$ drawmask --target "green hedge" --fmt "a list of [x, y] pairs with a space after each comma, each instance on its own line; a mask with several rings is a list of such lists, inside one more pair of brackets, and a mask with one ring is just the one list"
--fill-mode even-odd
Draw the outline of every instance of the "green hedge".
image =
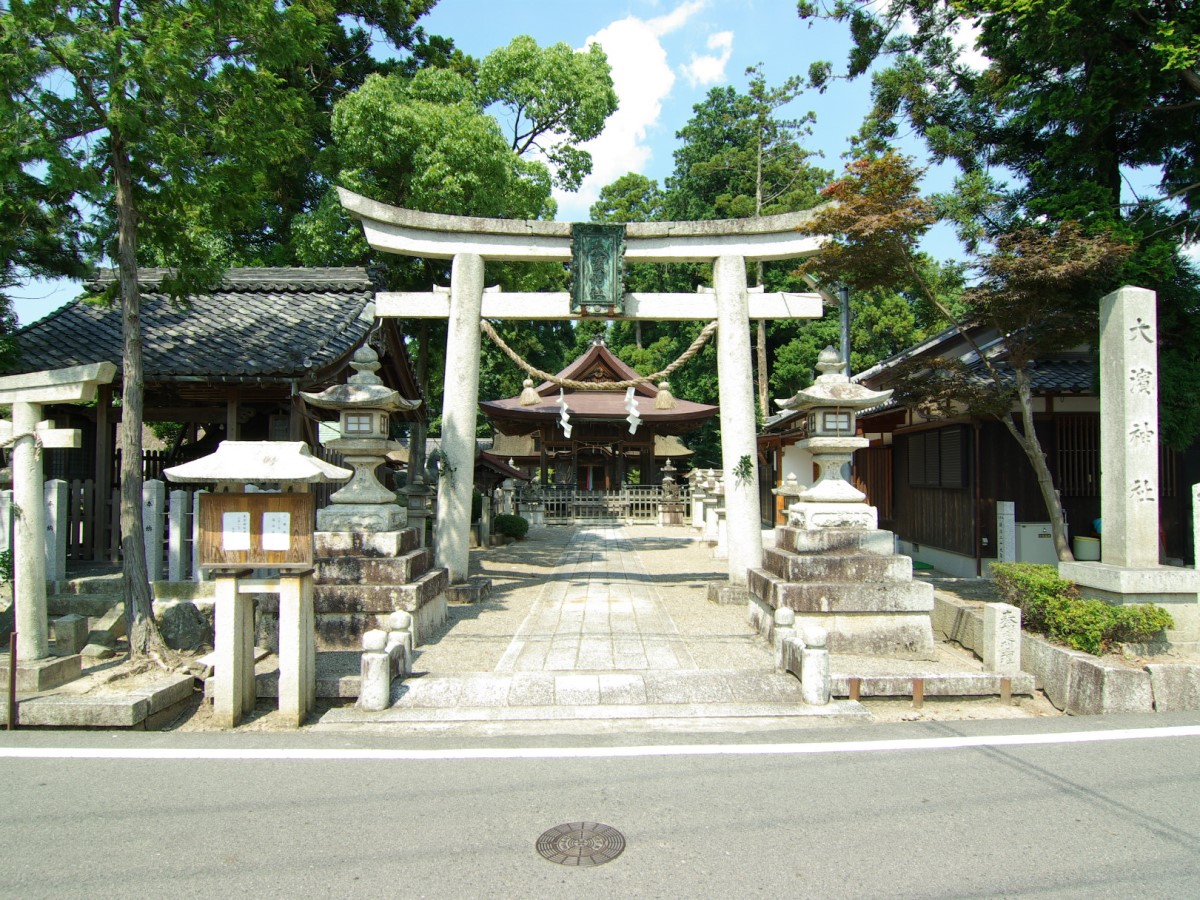
[[496, 533], [517, 539], [521, 539], [527, 534], [529, 527], [528, 521], [521, 516], [511, 515], [496, 515], [493, 524], [493, 529]]
[[1003, 600], [1022, 609], [1023, 624], [1029, 630], [1041, 633], [1072, 648], [1098, 656], [1117, 642], [1138, 642], [1156, 639], [1163, 629], [1173, 627], [1173, 620], [1167, 611], [1152, 604], [1117, 606], [1098, 600], [1082, 598], [1073, 582], [1059, 577], [1053, 565], [1021, 563], [997, 563], [991, 566], [997, 589]]

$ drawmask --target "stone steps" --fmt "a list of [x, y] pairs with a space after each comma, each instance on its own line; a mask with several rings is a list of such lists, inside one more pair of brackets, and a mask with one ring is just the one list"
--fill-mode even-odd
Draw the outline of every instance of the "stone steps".
[[333, 584], [350, 585], [354, 584], [371, 585], [405, 584], [427, 573], [432, 567], [434, 558], [432, 549], [427, 547], [413, 550], [395, 558], [345, 556], [320, 558], [316, 561], [313, 584], [320, 585]]
[[[178, 715], [191, 699], [195, 688], [193, 676], [164, 673], [151, 684], [133, 688], [101, 684], [86, 675], [53, 693], [47, 693], [19, 698], [18, 720], [21, 727], [155, 728], [164, 725]], [[7, 704], [0, 704], [0, 723], [7, 724]]]

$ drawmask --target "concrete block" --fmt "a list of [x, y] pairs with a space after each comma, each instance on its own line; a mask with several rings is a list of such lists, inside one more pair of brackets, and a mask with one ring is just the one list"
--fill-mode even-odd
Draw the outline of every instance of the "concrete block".
[[95, 643], [88, 643], [81, 652], [81, 655], [91, 660], [102, 659], [108, 659], [115, 656], [115, 650], [107, 645]]
[[1070, 695], [1070, 669], [1072, 660], [1093, 658], [1081, 652], [1058, 646], [1039, 636], [1023, 632], [1022, 639], [1022, 669], [1034, 675], [1036, 686], [1043, 690], [1047, 697], [1057, 709], [1066, 710]]
[[114, 694], [99, 696], [58, 694], [35, 698], [21, 703], [18, 715], [21, 726], [62, 727], [132, 727], [140, 724], [148, 717], [150, 704], [148, 699]]
[[86, 617], [76, 614], [69, 614], [50, 621], [52, 636], [51, 652], [58, 656], [69, 656], [79, 654], [87, 643], [89, 631], [88, 624]]
[[933, 630], [938, 639], [954, 641], [982, 657], [983, 636], [982, 616], [978, 608], [966, 605], [946, 595], [935, 591], [934, 598], [934, 607], [931, 618]]
[[482, 577], [473, 577], [462, 583], [453, 585], [448, 585], [446, 589], [447, 601], [453, 603], [470, 604], [482, 602], [490, 595], [492, 583], [490, 579]]
[[88, 644], [114, 645], [118, 639], [126, 636], [126, 625], [123, 602], [112, 607], [102, 616], [91, 624], [91, 628], [87, 638]]
[[990, 603], [985, 606], [983, 613], [983, 649], [982, 656], [985, 669], [1002, 674], [1010, 675], [1020, 671], [1021, 627], [1021, 611], [1017, 607], [1002, 603]]
[[363, 653], [361, 659], [360, 693], [358, 701], [358, 708], [375, 711], [386, 709], [390, 706], [391, 682], [391, 661], [388, 653], [367, 651]]
[[748, 602], [750, 594], [747, 588], [722, 582], [713, 582], [708, 584], [707, 595], [708, 601], [720, 605], [743, 605]]
[[[35, 660], [25, 660], [18, 658], [16, 673], [16, 690], [20, 693], [37, 693], [54, 689], [79, 678], [82, 670], [82, 661], [79, 655], [58, 657], [47, 657]], [[4, 668], [7, 673], [8, 654], [5, 655], [6, 664]]]
[[1155, 710], [1160, 712], [1200, 710], [1200, 665], [1190, 664], [1168, 663], [1166, 664], [1148, 664], [1145, 668], [1149, 674]]
[[1146, 671], [1108, 665], [1101, 660], [1087, 656], [1071, 660], [1069, 675], [1069, 694], [1065, 711], [1070, 715], [1094, 715], [1123, 712], [1152, 712], [1154, 708], [1150, 674]]
[[806, 646], [801, 652], [801, 685], [804, 702], [811, 705], [827, 705], [831, 699], [831, 684], [829, 666], [829, 652], [823, 648]]

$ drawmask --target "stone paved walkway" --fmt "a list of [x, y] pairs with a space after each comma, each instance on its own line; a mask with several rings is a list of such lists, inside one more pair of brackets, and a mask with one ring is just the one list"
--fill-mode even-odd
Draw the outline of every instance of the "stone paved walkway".
[[707, 583], [725, 578], [724, 562], [712, 559], [712, 548], [696, 541], [690, 529], [639, 527], [623, 528], [543, 529], [518, 544], [473, 553], [473, 572], [493, 578], [493, 595], [480, 604], [452, 607], [447, 628], [418, 650], [413, 676], [395, 688], [393, 708], [379, 713], [334, 709], [322, 720], [331, 725], [346, 722], [417, 722], [826, 716], [859, 712], [837, 703], [825, 708], [804, 707], [796, 678], [775, 673], [773, 654], [748, 623], [744, 606], [718, 606], [707, 601]]

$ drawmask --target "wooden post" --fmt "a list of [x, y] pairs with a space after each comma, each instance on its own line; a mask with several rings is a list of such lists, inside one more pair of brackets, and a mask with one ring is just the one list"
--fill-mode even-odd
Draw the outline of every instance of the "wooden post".
[[238, 440], [239, 422], [239, 392], [237, 387], [227, 388], [226, 398], [227, 402], [226, 417], [226, 431], [225, 440], [234, 441]]

